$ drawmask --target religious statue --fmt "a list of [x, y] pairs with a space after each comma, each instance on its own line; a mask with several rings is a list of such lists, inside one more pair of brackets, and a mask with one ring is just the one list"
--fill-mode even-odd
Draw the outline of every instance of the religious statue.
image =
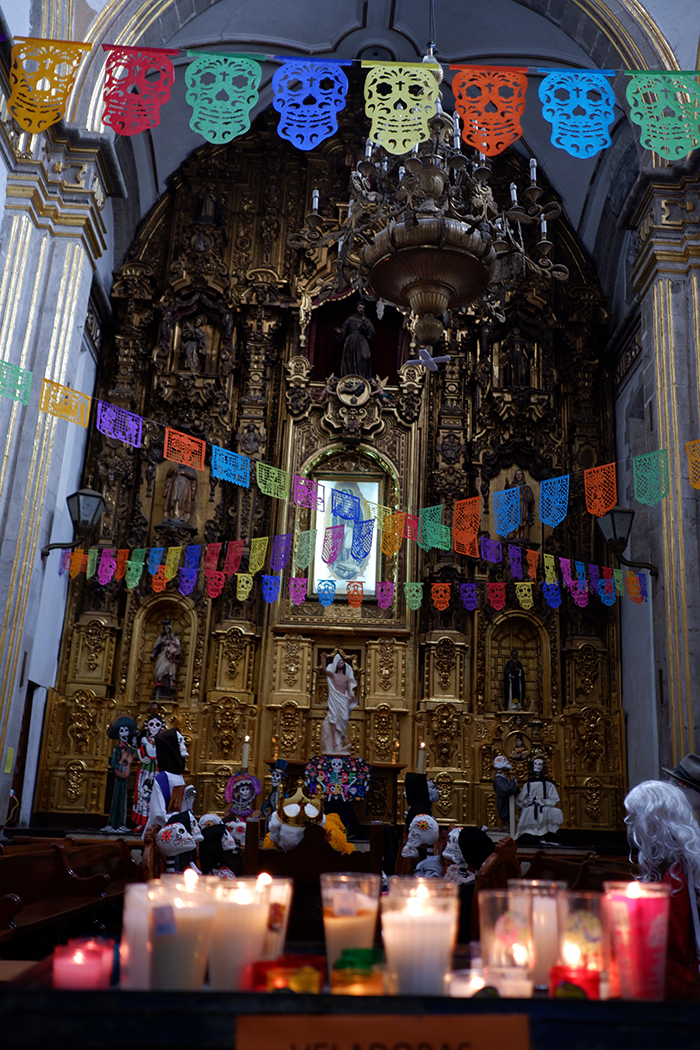
[[197, 373], [201, 371], [201, 363], [200, 355], [204, 355], [206, 348], [206, 335], [202, 327], [206, 322], [207, 318], [203, 315], [199, 315], [183, 325], [182, 336], [182, 345], [187, 367], [190, 371]]
[[510, 345], [507, 356], [506, 387], [530, 387], [530, 370], [531, 350], [526, 340], [522, 338], [519, 329], [515, 328], [509, 341]]
[[504, 670], [504, 701], [506, 710], [522, 710], [525, 697], [525, 679], [523, 666], [518, 659], [518, 651], [514, 649], [511, 653], [511, 658], [506, 664]]
[[110, 726], [107, 733], [109, 739], [115, 741], [109, 764], [115, 775], [114, 789], [108, 825], [101, 829], [104, 833], [117, 832], [125, 832], [130, 829], [126, 826], [127, 814], [127, 783], [135, 750], [134, 746], [138, 728], [137, 723], [130, 716], [119, 716]]
[[339, 330], [338, 336], [343, 346], [341, 359], [340, 372], [341, 378], [347, 375], [357, 375], [367, 379], [371, 379], [371, 354], [369, 340], [374, 337], [375, 330], [373, 325], [365, 315], [365, 306], [361, 301], [357, 306], [355, 311], [344, 323]]
[[553, 782], [544, 776], [544, 761], [541, 757], [533, 760], [531, 775], [516, 800], [516, 804], [521, 810], [516, 836], [516, 841], [525, 836], [546, 844], [558, 844], [556, 834], [563, 822], [563, 813], [557, 806], [560, 800], [557, 789]]
[[172, 691], [176, 679], [178, 664], [181, 657], [181, 643], [179, 638], [174, 632], [169, 619], [163, 619], [161, 632], [154, 644], [149, 657], [154, 663], [154, 679], [157, 686]]
[[196, 498], [198, 484], [197, 473], [193, 468], [179, 464], [175, 464], [168, 470], [163, 491], [165, 520], [184, 523], [188, 523], [193, 503]]
[[526, 482], [523, 471], [517, 468], [512, 483], [506, 476], [505, 487], [520, 487], [520, 521], [518, 527], [509, 535], [509, 539], [522, 539], [529, 540], [530, 530], [534, 523], [534, 511], [535, 501], [532, 489]]
[[132, 812], [132, 821], [136, 829], [143, 829], [147, 822], [149, 811], [151, 795], [156, 775], [159, 771], [156, 757], [155, 738], [158, 733], [166, 729], [166, 724], [159, 714], [152, 714], [146, 721], [142, 729], [136, 757], [140, 766], [137, 773]]
[[198, 222], [208, 224], [214, 224], [216, 219], [217, 200], [214, 185], [208, 184], [205, 189], [201, 199]]
[[344, 661], [340, 654], [336, 654], [331, 664], [327, 664], [327, 654], [322, 652], [321, 657], [324, 662], [319, 669], [328, 678], [328, 712], [321, 727], [321, 749], [323, 754], [347, 755], [351, 752], [348, 731], [350, 714], [358, 702], [354, 694], [356, 683], [352, 667]]

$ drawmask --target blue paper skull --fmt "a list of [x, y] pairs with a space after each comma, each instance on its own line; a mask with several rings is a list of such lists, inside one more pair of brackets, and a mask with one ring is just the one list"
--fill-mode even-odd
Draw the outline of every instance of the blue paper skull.
[[295, 60], [283, 64], [273, 75], [272, 84], [274, 93], [273, 106], [281, 115], [277, 133], [301, 150], [310, 150], [337, 131], [338, 127], [336, 113], [344, 108], [349, 81], [339, 65]]
[[552, 124], [551, 143], [557, 147], [563, 149], [576, 158], [590, 158], [611, 144], [609, 126], [614, 120], [615, 97], [605, 74], [598, 72], [577, 72], [557, 71], [545, 77], [539, 88], [539, 98], [543, 105], [542, 111], [544, 118]]

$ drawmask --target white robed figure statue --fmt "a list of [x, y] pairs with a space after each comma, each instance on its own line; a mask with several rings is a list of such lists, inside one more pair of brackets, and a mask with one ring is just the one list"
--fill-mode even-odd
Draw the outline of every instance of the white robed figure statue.
[[546, 842], [550, 840], [557, 842], [555, 836], [563, 822], [563, 812], [558, 808], [559, 794], [553, 782], [544, 776], [544, 760], [536, 757], [532, 764], [532, 774], [522, 789], [516, 800], [516, 805], [520, 808], [521, 813], [516, 833], [516, 840], [525, 835], [536, 837]]
[[350, 714], [357, 704], [355, 694], [356, 682], [351, 665], [347, 664], [338, 652], [329, 665], [327, 661], [327, 653], [322, 653], [320, 671], [326, 675], [328, 683], [328, 712], [322, 724], [321, 733], [321, 750], [323, 754], [338, 755], [350, 755], [350, 743], [348, 735], [348, 729]]

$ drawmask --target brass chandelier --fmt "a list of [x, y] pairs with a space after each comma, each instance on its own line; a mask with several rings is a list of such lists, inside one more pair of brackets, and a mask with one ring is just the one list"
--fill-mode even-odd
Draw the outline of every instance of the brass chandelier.
[[[438, 96], [435, 115], [429, 120], [430, 137], [401, 157], [388, 152], [379, 144], [366, 139], [363, 158], [351, 170], [348, 207], [339, 225], [319, 214], [319, 190], [312, 191], [312, 211], [307, 215], [305, 229], [289, 237], [290, 246], [306, 251], [338, 245], [334, 271], [314, 287], [314, 298], [321, 301], [336, 291], [352, 288], [411, 312], [417, 345], [433, 346], [444, 334], [443, 313], [474, 303], [498, 318], [507, 291], [526, 278], [563, 281], [569, 276], [566, 266], [552, 262], [548, 226], [562, 211], [556, 202], [539, 203], [544, 190], [537, 184], [537, 161], [530, 159], [530, 183], [519, 193], [515, 183], [510, 183], [510, 201], [499, 206], [489, 183], [492, 166], [484, 154], [462, 152], [459, 115], [444, 113]], [[530, 227], [535, 236], [532, 248], [526, 248], [526, 232]], [[436, 64], [431, 44], [423, 61]], [[431, 70], [440, 83], [442, 69]]]

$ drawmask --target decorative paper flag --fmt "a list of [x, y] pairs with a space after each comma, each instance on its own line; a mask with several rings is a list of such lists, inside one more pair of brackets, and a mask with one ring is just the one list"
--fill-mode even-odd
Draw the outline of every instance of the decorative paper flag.
[[545, 582], [542, 586], [545, 600], [548, 606], [554, 609], [558, 608], [561, 604], [562, 599], [559, 584], [556, 582], [551, 583]]
[[637, 574], [640, 586], [640, 589], [644, 603], [648, 601], [647, 577], [645, 573], [642, 572]]
[[337, 526], [330, 526], [325, 529], [322, 552], [322, 560], [327, 564], [333, 564], [339, 555], [343, 545], [345, 526], [341, 524]]
[[272, 575], [262, 575], [262, 594], [266, 603], [273, 603], [278, 599], [281, 586], [281, 581], [280, 577]]
[[667, 450], [663, 449], [633, 458], [634, 494], [636, 500], [646, 505], [653, 506], [667, 496], [670, 487], [668, 457]]
[[148, 571], [150, 575], [155, 575], [160, 567], [165, 548], [161, 547], [162, 548], [153, 548], [150, 550], [148, 562]]
[[74, 77], [83, 55], [91, 50], [92, 44], [21, 37], [16, 37], [11, 53], [10, 82], [11, 93], [7, 103], [7, 109], [23, 130], [38, 135], [64, 117], [66, 103], [74, 82]]
[[638, 604], [642, 603], [644, 600], [641, 590], [638, 574], [637, 574], [629, 570], [625, 575], [625, 587], [632, 601]]
[[226, 581], [226, 577], [224, 573], [220, 571], [213, 570], [205, 571], [205, 575], [207, 594], [210, 599], [215, 599], [219, 597], [222, 592]]
[[686, 443], [686, 450], [688, 461], [690, 483], [693, 488], [700, 489], [700, 440], [696, 440]]
[[604, 579], [611, 580], [613, 579], [613, 569], [609, 567], [602, 567], [602, 574]]
[[61, 552], [58, 568], [58, 575], [62, 577], [70, 564], [71, 554], [71, 548], [64, 548]]
[[623, 596], [623, 571], [620, 569], [615, 569], [613, 572], [613, 576], [615, 584], [616, 589], [618, 596]]
[[601, 579], [598, 583], [598, 593], [602, 602], [607, 606], [611, 606], [616, 602], [617, 596], [613, 579]]
[[512, 545], [508, 545], [508, 554], [511, 574], [514, 579], [522, 580], [523, 576], [522, 565], [522, 552], [520, 547]]
[[238, 602], [242, 602], [246, 601], [253, 587], [253, 576], [248, 573], [237, 573], [237, 588], [236, 597]]
[[88, 551], [87, 558], [86, 578], [90, 579], [95, 574], [97, 566], [98, 554], [99, 553], [97, 548], [92, 548]]
[[166, 580], [170, 581], [177, 576], [182, 549], [179, 545], [173, 547], [169, 547], [167, 552], [164, 572]]
[[575, 603], [579, 607], [587, 607], [589, 600], [589, 592], [587, 584], [581, 585], [578, 580], [572, 582], [569, 589]]
[[259, 488], [266, 495], [278, 499], [287, 499], [289, 492], [290, 476], [288, 472], [276, 467], [256, 461], [256, 478]]
[[313, 529], [297, 533], [294, 560], [296, 566], [303, 569], [308, 568], [313, 560], [316, 542], [317, 530]]
[[390, 154], [400, 155], [410, 152], [416, 145], [430, 138], [429, 120], [436, 114], [436, 104], [439, 94], [439, 85], [434, 73], [439, 71], [439, 67], [420, 63], [399, 65], [363, 62], [363, 67], [372, 66], [364, 85], [365, 111], [371, 122], [369, 138], [378, 143]]
[[533, 604], [533, 584], [529, 582], [519, 582], [515, 584], [516, 596], [521, 607], [526, 610], [532, 608]]
[[293, 605], [297, 606], [301, 604], [305, 601], [308, 591], [308, 579], [305, 577], [291, 577], [288, 584], [290, 598], [291, 598]]
[[[339, 63], [324, 60], [305, 59], [289, 59], [275, 71], [272, 78], [273, 106], [281, 114], [277, 133], [301, 150], [311, 150], [338, 131], [337, 113], [345, 107], [348, 88], [348, 80]], [[349, 61], [342, 64], [350, 65]]]
[[377, 603], [379, 608], [385, 610], [391, 607], [394, 600], [395, 588], [395, 584], [390, 581], [377, 582]]
[[443, 507], [441, 503], [440, 505], [419, 509], [419, 523], [417, 543], [423, 549], [428, 550], [437, 545], [435, 540], [440, 538], [438, 530], [433, 531], [430, 527], [432, 525], [441, 525]]
[[281, 572], [286, 566], [289, 560], [291, 553], [294, 535], [291, 531], [290, 533], [274, 536], [270, 560], [270, 567], [275, 572]]
[[494, 521], [494, 529], [499, 536], [507, 536], [516, 530], [520, 523], [520, 488], [516, 486], [505, 490], [492, 493]]
[[329, 580], [320, 580], [317, 585], [318, 599], [320, 604], [324, 607], [330, 606], [334, 600], [336, 589], [336, 585], [335, 581]]
[[616, 465], [615, 462], [584, 470], [584, 481], [586, 500], [586, 505], [588, 512], [598, 517], [602, 516], [615, 506], [617, 499], [616, 474]]
[[404, 538], [410, 540], [416, 541], [418, 536], [418, 529], [419, 521], [417, 516], [406, 514], [404, 525]]
[[528, 549], [526, 551], [526, 555], [528, 571], [528, 578], [533, 581], [536, 581], [539, 562], [539, 551]]
[[331, 493], [331, 511], [334, 516], [347, 520], [354, 521], [360, 521], [360, 499], [349, 491], [333, 489]]
[[105, 402], [98, 400], [96, 426], [97, 430], [109, 437], [116, 439], [135, 447], [140, 447], [142, 438], [142, 417]]
[[449, 607], [451, 596], [451, 585], [448, 583], [433, 583], [431, 586], [431, 593], [433, 604], [438, 611], [444, 611]]
[[126, 573], [126, 587], [131, 590], [137, 587], [140, 581], [143, 572], [147, 549], [135, 549], [132, 553], [131, 559], [127, 562]]
[[185, 555], [184, 568], [191, 571], [198, 571], [201, 557], [202, 545], [189, 545], [185, 550]]
[[588, 565], [589, 583], [589, 588], [593, 594], [598, 594], [599, 569], [598, 565], [590, 564]]
[[405, 512], [398, 512], [396, 513], [387, 515], [384, 520], [382, 531], [382, 541], [381, 545], [382, 553], [389, 557], [396, 555], [400, 549], [404, 536]]
[[217, 571], [220, 552], [223, 544], [220, 542], [215, 543], [209, 543], [206, 548], [205, 557], [205, 572], [213, 572]]
[[351, 557], [356, 561], [362, 561], [369, 555], [372, 545], [374, 533], [375, 519], [368, 520], [354, 523], [352, 534]]
[[610, 146], [611, 142], [609, 127], [614, 121], [615, 96], [607, 78], [615, 75], [614, 71], [582, 71], [554, 70], [545, 77], [539, 86], [539, 98], [542, 103], [542, 115], [552, 126], [551, 141], [554, 146], [566, 151], [575, 158], [587, 159], [594, 156], [601, 150]]
[[499, 612], [504, 608], [506, 600], [506, 583], [495, 582], [493, 583], [487, 583], [487, 598], [492, 607]]
[[453, 526], [453, 544], [456, 552], [473, 557], [478, 557], [477, 537], [480, 523], [481, 503], [481, 497], [478, 496], [456, 502], [454, 507]]
[[348, 581], [347, 586], [347, 594], [348, 604], [353, 608], [358, 608], [362, 605], [363, 597], [364, 585], [362, 581]]
[[585, 564], [581, 561], [575, 561], [575, 569], [579, 583], [582, 587], [587, 585], [587, 581]]
[[227, 481], [245, 488], [250, 488], [250, 459], [245, 456], [223, 448], [217, 445], [212, 445], [211, 468], [213, 477]]
[[175, 78], [173, 66], [168, 56], [179, 54], [178, 49], [158, 49], [102, 44], [103, 48], [107, 53], [105, 72], [104, 98], [105, 108], [101, 122], [113, 129], [116, 134], [129, 136], [157, 126], [160, 121], [160, 107], [169, 100], [171, 87]]
[[570, 559], [559, 557], [559, 563], [565, 587], [570, 589], [572, 584], [571, 567], [571, 563]]
[[481, 559], [495, 563], [502, 562], [502, 545], [500, 541], [492, 540], [486, 537], [480, 537]]
[[244, 549], [244, 540], [237, 540], [235, 541], [229, 541], [227, 545], [226, 556], [223, 571], [228, 576], [236, 574], [240, 566]]
[[242, 55], [187, 51], [188, 57], [192, 59], [185, 72], [186, 100], [193, 110], [189, 125], [192, 130], [202, 135], [206, 141], [217, 144], [226, 143], [243, 134], [250, 128], [250, 111], [257, 101], [261, 74], [261, 65], [250, 56]]
[[569, 475], [546, 479], [540, 483], [540, 499], [539, 512], [540, 520], [545, 524], [553, 528], [563, 521], [568, 511], [569, 491]]
[[551, 584], [556, 582], [555, 556], [548, 554], [543, 554], [543, 558], [545, 575], [545, 582]]
[[197, 438], [187, 435], [171, 428], [166, 426], [164, 448], [163, 455], [165, 459], [187, 466], [200, 471], [205, 469], [204, 463], [206, 450], [206, 442]]
[[269, 541], [269, 537], [263, 537], [261, 538], [255, 538], [251, 539], [248, 570], [250, 575], [254, 576], [264, 565]]
[[83, 549], [76, 549], [71, 553], [69, 573], [72, 579], [74, 579], [79, 575], [82, 570], [83, 562], [83, 558], [85, 553]]
[[7, 361], [0, 361], [0, 395], [21, 403], [25, 405], [29, 403], [32, 381], [32, 372], [14, 365]]
[[113, 577], [116, 566], [115, 549], [103, 549], [100, 558], [97, 573], [99, 583], [104, 586], [110, 582]]
[[476, 583], [469, 582], [460, 584], [460, 595], [464, 608], [469, 611], [473, 611], [477, 608], [478, 600], [478, 592]]
[[179, 592], [185, 596], [190, 595], [194, 589], [198, 575], [197, 570], [188, 569], [183, 567], [179, 569], [179, 579], [178, 588]]
[[643, 148], [651, 150], [660, 156], [671, 160], [682, 159], [700, 144], [700, 90], [694, 73], [626, 71], [630, 79], [626, 89], [626, 96], [630, 109], [630, 119], [640, 127], [640, 141]]
[[156, 573], [152, 577], [151, 583], [153, 591], [157, 593], [164, 591], [167, 585], [167, 580], [165, 574], [165, 566], [161, 565]]
[[527, 85], [527, 72], [525, 68], [505, 67], [492, 69], [456, 65], [449, 68], [457, 71], [452, 82], [456, 110], [463, 119], [462, 137], [469, 146], [488, 156], [494, 156], [502, 152], [522, 135], [520, 120], [525, 109]]
[[406, 604], [411, 610], [415, 611], [420, 608], [423, 598], [423, 582], [404, 582], [404, 593]]
[[43, 378], [40, 399], [40, 410], [87, 428], [90, 414], [91, 398], [71, 388]]
[[325, 509], [325, 487], [312, 478], [306, 478], [295, 474], [294, 481], [294, 503], [299, 506], [310, 508]]
[[385, 520], [389, 516], [394, 514], [394, 508], [386, 506], [367, 500], [363, 500], [365, 517], [376, 519], [378, 529], [383, 529]]

